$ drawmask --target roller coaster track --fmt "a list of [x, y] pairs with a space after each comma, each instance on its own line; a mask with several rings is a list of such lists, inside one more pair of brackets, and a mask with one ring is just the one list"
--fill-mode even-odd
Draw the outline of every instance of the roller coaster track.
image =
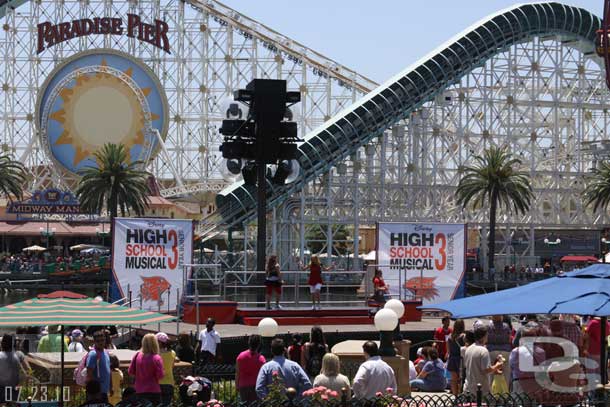
[[[403, 119], [475, 68], [481, 66], [491, 57], [517, 43], [528, 41], [536, 37], [559, 36], [561, 41], [587, 54], [593, 54], [596, 31], [601, 27], [601, 20], [586, 10], [553, 2], [520, 5], [498, 12], [477, 23], [383, 84], [315, 130], [306, 135], [303, 143], [299, 146], [297, 158], [301, 166], [301, 176], [295, 183], [281, 186], [268, 184], [267, 210], [277, 206], [318, 176], [327, 172], [334, 166], [344, 160], [353, 152], [381, 134], [394, 124]], [[216, 198], [218, 210], [225, 225], [232, 226], [248, 221], [256, 215], [256, 188], [236, 182], [219, 193]]]

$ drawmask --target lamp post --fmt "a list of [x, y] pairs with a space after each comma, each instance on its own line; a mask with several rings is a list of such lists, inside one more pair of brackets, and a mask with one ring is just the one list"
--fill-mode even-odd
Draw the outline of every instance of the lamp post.
[[516, 256], [514, 244], [514, 231], [512, 231], [510, 235], [510, 237], [509, 244], [511, 248], [512, 260], [512, 264], [515, 268], [516, 270]]
[[554, 241], [550, 240], [547, 238], [545, 238], [544, 241], [545, 244], [551, 247], [551, 260], [550, 265], [552, 270], [553, 263], [554, 249], [554, 247], [560, 244], [561, 243], [561, 239], [560, 238], [556, 238]]
[[602, 262], [605, 263], [606, 263], [606, 253], [608, 253], [608, 245], [610, 245], [610, 239], [606, 239], [605, 237], [602, 237], [601, 241], [605, 246], [606, 251], [602, 251]]
[[42, 227], [39, 228], [41, 236], [46, 238], [46, 248], [49, 249], [49, 239], [55, 234], [56, 230], [56, 228], [49, 228], [49, 222], [47, 221], [46, 225], [46, 229]]
[[270, 344], [273, 337], [277, 334], [278, 330], [278, 325], [276, 321], [272, 318], [267, 317], [261, 320], [258, 325], [258, 330], [259, 334], [262, 338], [262, 345], [261, 354], [268, 360], [272, 358]]
[[389, 309], [393, 311], [397, 316], [398, 322], [394, 331], [394, 340], [403, 340], [400, 332], [400, 318], [404, 315], [405, 309], [404, 305], [401, 300], [395, 299], [391, 299], [384, 304], [384, 309]]
[[380, 343], [379, 356], [397, 356], [393, 345], [393, 333], [398, 323], [398, 319], [397, 315], [393, 310], [386, 308], [380, 310], [375, 314], [374, 321], [375, 327], [380, 333]]
[[102, 227], [101, 231], [99, 227], [96, 227], [96, 236], [102, 240], [102, 246], [105, 246], [105, 238], [109, 236], [110, 232], [105, 231], [105, 223], [102, 222]]
[[244, 119], [239, 104], [232, 103], [227, 111], [227, 120], [223, 120], [220, 132], [225, 138], [220, 148], [223, 158], [230, 160], [239, 160], [239, 168], [242, 161], [249, 161], [241, 170], [245, 185], [257, 185], [257, 271], [265, 270], [266, 254], [266, 240], [267, 164], [274, 164], [278, 167], [270, 182], [281, 186], [286, 183], [293, 169], [290, 161], [296, 159], [298, 138], [297, 123], [292, 120], [292, 112], [287, 118], [287, 107], [300, 101], [301, 97], [300, 93], [286, 91], [286, 80], [253, 79], [247, 86], [234, 92], [234, 100], [249, 105], [249, 113]]

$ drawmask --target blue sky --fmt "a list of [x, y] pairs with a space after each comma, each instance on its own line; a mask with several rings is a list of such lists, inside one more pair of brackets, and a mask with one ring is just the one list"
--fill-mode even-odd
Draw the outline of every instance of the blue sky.
[[[384, 81], [477, 21], [501, 9], [507, 8], [519, 3], [514, 1], [494, 0], [351, 0], [219, 0], [224, 4], [244, 14], [350, 68], [378, 82]], [[601, 16], [603, 8], [603, 0], [571, 0], [564, 3], [584, 8]]]

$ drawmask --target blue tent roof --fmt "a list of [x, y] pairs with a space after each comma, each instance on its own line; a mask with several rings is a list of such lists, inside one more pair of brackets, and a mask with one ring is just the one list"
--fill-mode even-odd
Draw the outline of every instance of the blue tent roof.
[[449, 311], [454, 318], [465, 318], [492, 315], [533, 314], [555, 314], [564, 313], [584, 315], [605, 316], [610, 315], [610, 264], [596, 264], [586, 268], [567, 273], [560, 276], [539, 281], [522, 286], [487, 294], [464, 298], [437, 304], [432, 304], [420, 307], [422, 309]]

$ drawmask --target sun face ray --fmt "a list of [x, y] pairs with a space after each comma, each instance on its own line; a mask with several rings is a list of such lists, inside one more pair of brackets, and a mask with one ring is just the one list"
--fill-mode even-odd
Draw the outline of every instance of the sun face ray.
[[143, 131], [139, 131], [136, 133], [136, 137], [134, 140], [134, 144], [143, 144], [144, 142], [144, 136]]
[[60, 145], [68, 145], [72, 144], [73, 140], [68, 131], [66, 130], [64, 130], [58, 138], [55, 143], [55, 144]]
[[62, 109], [61, 109], [54, 112], [49, 115], [49, 118], [63, 124], [65, 121], [65, 111]]
[[69, 101], [73, 93], [73, 90], [70, 88], [63, 88], [60, 92], [59, 94], [62, 99], [63, 99], [65, 103]]
[[77, 75], [75, 79], [76, 83], [76, 86], [80, 86], [84, 84], [87, 81], [91, 79], [87, 76], [89, 75], [81, 74], [79, 75]]
[[82, 161], [88, 157], [92, 154], [91, 152], [79, 146], [77, 146], [75, 150], [75, 153], [73, 161], [73, 165], [75, 166]]

